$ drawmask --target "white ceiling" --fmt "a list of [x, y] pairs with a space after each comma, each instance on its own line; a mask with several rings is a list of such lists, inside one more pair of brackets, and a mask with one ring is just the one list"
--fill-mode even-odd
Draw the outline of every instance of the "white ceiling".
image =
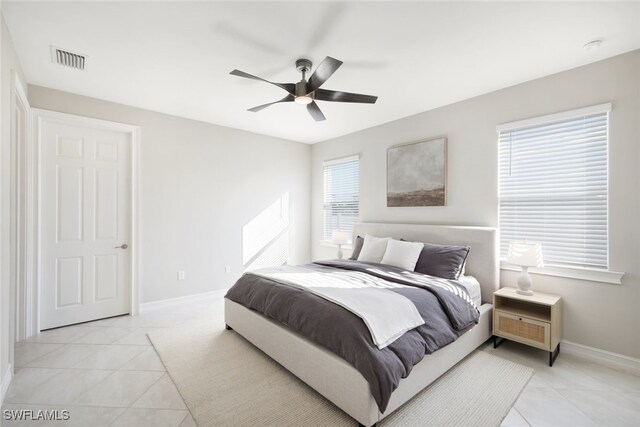
[[[29, 83], [226, 126], [308, 143], [326, 140], [485, 93], [640, 48], [640, 3], [470, 2], [256, 2], [19, 2], [3, 2], [2, 10]], [[322, 88], [379, 95], [376, 105], [318, 103], [328, 120], [315, 123], [302, 106], [292, 103], [275, 105], [256, 114], [245, 109], [282, 98], [286, 92], [268, 84], [228, 75], [235, 68], [278, 82], [294, 82], [301, 78], [293, 65], [297, 57], [307, 57], [318, 64], [327, 54], [345, 62]], [[83, 73], [52, 64], [50, 52], [51, 45], [88, 55], [87, 68]], [[596, 37], [605, 40], [600, 48], [588, 51], [581, 46]]]

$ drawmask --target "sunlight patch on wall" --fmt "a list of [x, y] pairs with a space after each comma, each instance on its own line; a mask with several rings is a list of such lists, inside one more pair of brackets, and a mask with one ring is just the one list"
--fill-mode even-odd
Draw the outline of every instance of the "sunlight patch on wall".
[[288, 259], [289, 253], [289, 193], [287, 192], [271, 204], [249, 222], [242, 227], [242, 255], [243, 265], [251, 264], [247, 268], [255, 269], [257, 265], [265, 266], [282, 265]]
[[264, 248], [262, 252], [245, 267], [245, 271], [249, 271], [261, 268], [280, 266], [286, 264], [289, 258], [289, 231], [287, 230], [279, 236]]

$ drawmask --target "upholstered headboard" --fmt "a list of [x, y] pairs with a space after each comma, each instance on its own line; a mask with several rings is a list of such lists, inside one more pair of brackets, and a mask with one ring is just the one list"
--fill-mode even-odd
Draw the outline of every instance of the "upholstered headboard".
[[497, 229], [486, 227], [410, 224], [372, 223], [359, 223], [354, 226], [354, 237], [369, 234], [379, 237], [389, 237], [427, 243], [455, 245], [466, 245], [471, 248], [467, 259], [465, 274], [476, 278], [481, 283], [482, 303], [491, 303], [493, 292], [499, 289], [499, 261], [498, 238]]

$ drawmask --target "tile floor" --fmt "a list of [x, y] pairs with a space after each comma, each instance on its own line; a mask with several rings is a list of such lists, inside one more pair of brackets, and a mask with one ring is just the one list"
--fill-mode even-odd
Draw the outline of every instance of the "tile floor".
[[[158, 328], [182, 326], [205, 319], [223, 324], [223, 304], [221, 298], [205, 298], [195, 302], [183, 303], [153, 310], [134, 317], [125, 316], [44, 332], [34, 339], [16, 344], [15, 363], [15, 377], [3, 402], [2, 409], [68, 409], [72, 418], [65, 422], [25, 422], [0, 420], [2, 426], [54, 425], [75, 426], [129, 426], [180, 427], [195, 426], [194, 421], [145, 334]], [[532, 426], [640, 426], [640, 374], [594, 362], [565, 352], [560, 354], [553, 367], [548, 367], [548, 354], [511, 342], [505, 342], [496, 350], [489, 344], [482, 347], [484, 351], [533, 367], [536, 373], [502, 424], [509, 427]]]
[[506, 341], [495, 350], [490, 342], [482, 348], [487, 352], [534, 368], [536, 372], [508, 415], [501, 425], [507, 427], [534, 426], [608, 426], [613, 427], [640, 426], [640, 373], [615, 366], [606, 365], [562, 351], [552, 367], [548, 367], [548, 353], [530, 348], [520, 344]]

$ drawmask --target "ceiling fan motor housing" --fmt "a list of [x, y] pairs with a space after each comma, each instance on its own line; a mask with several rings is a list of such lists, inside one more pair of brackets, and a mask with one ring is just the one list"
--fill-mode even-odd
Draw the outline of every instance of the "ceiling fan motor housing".
[[307, 83], [304, 79], [294, 84], [296, 85], [295, 86], [295, 96], [298, 97], [303, 96], [310, 96], [310, 94], [308, 95], [307, 90]]
[[296, 61], [296, 68], [299, 72], [303, 72], [305, 73], [309, 72], [312, 68], [312, 61], [302, 58], [297, 60]]

